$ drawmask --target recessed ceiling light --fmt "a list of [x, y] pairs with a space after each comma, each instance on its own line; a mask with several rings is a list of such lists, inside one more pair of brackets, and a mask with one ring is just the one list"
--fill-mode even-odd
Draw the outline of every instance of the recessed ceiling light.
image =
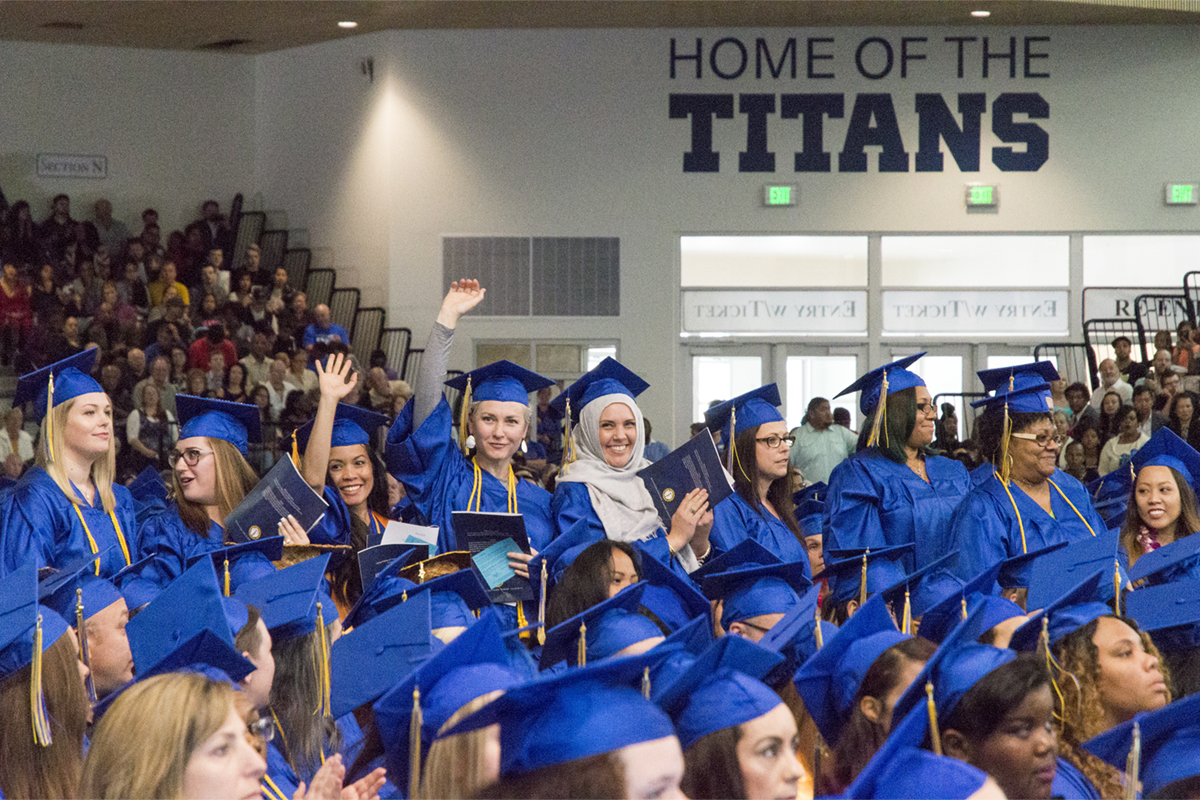
[[985, 18], [990, 16], [991, 12], [986, 10], [975, 10], [970, 13], [974, 17], [981, 18]]
[[340, 21], [337, 23], [338, 27], [345, 29], [352, 29], [357, 27], [358, 23], [355, 21]]

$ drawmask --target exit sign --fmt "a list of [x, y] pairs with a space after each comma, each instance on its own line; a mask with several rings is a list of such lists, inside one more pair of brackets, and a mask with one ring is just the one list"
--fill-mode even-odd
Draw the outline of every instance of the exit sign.
[[794, 185], [768, 185], [764, 187], [764, 205], [769, 207], [784, 206], [794, 206], [798, 204], [798, 187]]
[[1168, 183], [1165, 187], [1165, 204], [1170, 205], [1197, 205], [1200, 201], [1200, 185], [1188, 183]]
[[991, 208], [999, 207], [999, 185], [968, 184], [965, 188], [965, 204], [967, 208], [974, 208], [978, 207]]

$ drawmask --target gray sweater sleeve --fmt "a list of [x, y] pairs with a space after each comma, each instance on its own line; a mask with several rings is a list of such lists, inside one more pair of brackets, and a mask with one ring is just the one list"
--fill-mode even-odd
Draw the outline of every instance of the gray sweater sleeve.
[[414, 388], [413, 430], [417, 429], [433, 412], [442, 396], [442, 387], [449, 360], [449, 355], [455, 331], [435, 322], [428, 338]]

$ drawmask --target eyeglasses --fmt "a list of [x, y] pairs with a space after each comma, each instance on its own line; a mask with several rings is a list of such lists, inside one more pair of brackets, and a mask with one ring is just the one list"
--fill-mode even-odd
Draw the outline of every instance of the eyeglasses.
[[265, 742], [269, 742], [273, 741], [275, 728], [272, 718], [263, 716], [252, 722], [248, 723], [247, 727], [249, 734]]
[[1013, 433], [1011, 437], [1035, 442], [1039, 448], [1046, 449], [1052, 443], [1056, 446], [1061, 447], [1067, 439], [1067, 435], [1042, 433], [1036, 435], [1025, 433]]
[[168, 455], [168, 465], [175, 466], [181, 457], [185, 464], [190, 467], [194, 467], [202, 457], [215, 452], [211, 450], [206, 451], [195, 448], [190, 448], [184, 451], [172, 450]]
[[932, 411], [936, 416], [936, 406], [931, 402], [920, 402], [922, 403], [917, 403], [916, 408], [917, 413], [921, 415], [928, 416]]
[[756, 442], [764, 443], [770, 449], [778, 448], [781, 443], [786, 443], [789, 448], [795, 443], [796, 437], [791, 435], [785, 436], [772, 435], [772, 436], [761, 438], [756, 438]]

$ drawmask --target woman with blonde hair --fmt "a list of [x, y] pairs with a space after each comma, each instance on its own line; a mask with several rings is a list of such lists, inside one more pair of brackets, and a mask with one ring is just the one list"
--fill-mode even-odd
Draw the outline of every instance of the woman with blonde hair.
[[97, 554], [97, 574], [107, 578], [133, 563], [138, 553], [139, 540], [132, 497], [126, 488], [114, 482], [116, 453], [111, 401], [90, 373], [98, 351], [91, 349], [21, 377], [13, 401], [15, 408], [33, 402], [35, 418], [41, 421], [41, 432], [35, 465], [17, 482], [3, 510], [3, 535], [0, 539], [0, 572], [9, 573], [30, 560], [38, 567], [55, 567]]
[[90, 798], [261, 798], [260, 780], [265, 773], [265, 762], [250, 742], [244, 708], [240, 708], [232, 685], [199, 673], [167, 673], [133, 685], [116, 700], [97, 725], [84, 767], [79, 796]]

